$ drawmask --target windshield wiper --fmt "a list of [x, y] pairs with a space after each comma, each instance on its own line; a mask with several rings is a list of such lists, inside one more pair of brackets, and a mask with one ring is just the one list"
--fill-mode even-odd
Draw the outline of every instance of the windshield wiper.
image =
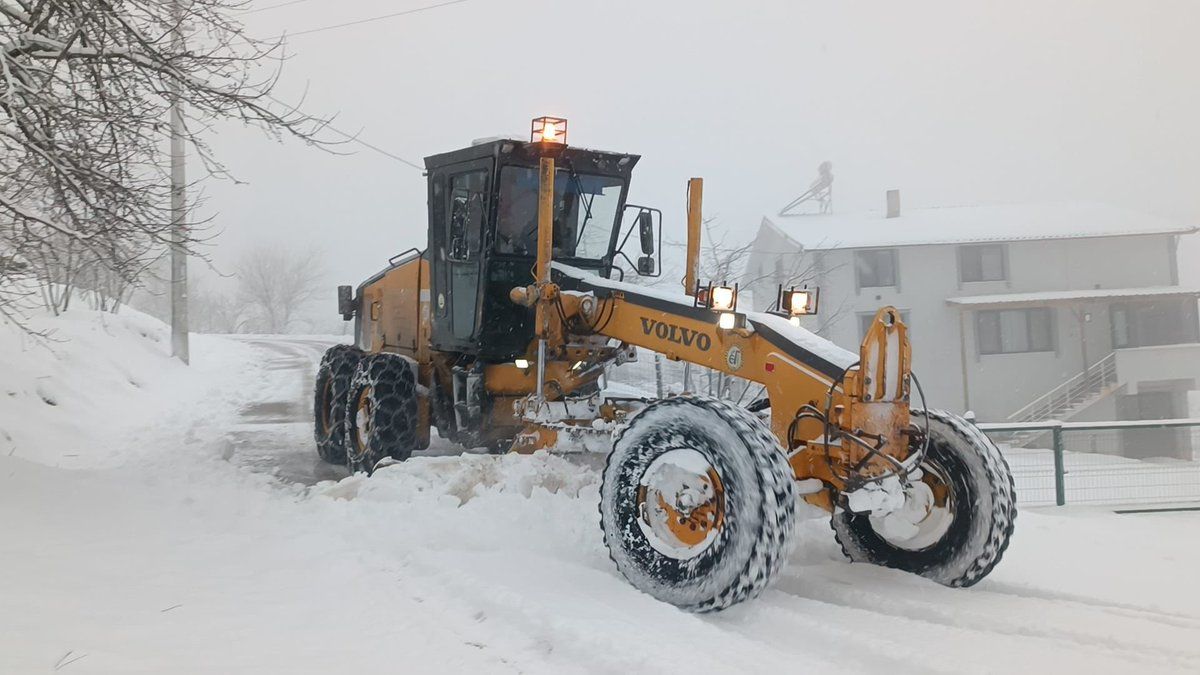
[[591, 207], [591, 203], [595, 196], [590, 199], [586, 197], [582, 182], [578, 174], [574, 169], [572, 163], [565, 162], [570, 177], [579, 196], [579, 200], [583, 204], [585, 212], [583, 221], [578, 230], [575, 247], [576, 249], [581, 241], [587, 225], [592, 217]]

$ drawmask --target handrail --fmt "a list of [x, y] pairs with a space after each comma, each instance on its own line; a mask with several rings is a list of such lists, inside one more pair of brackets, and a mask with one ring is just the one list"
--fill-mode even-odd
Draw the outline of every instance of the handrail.
[[393, 256], [388, 260], [389, 266], [394, 267], [407, 262], [423, 254], [423, 250], [413, 247]]
[[1200, 418], [1172, 418], [1168, 419], [1089, 422], [1067, 422], [1055, 420], [1021, 423], [979, 423], [975, 425], [982, 431], [993, 432], [1050, 431], [1056, 429], [1084, 431], [1094, 431], [1120, 429], [1167, 428], [1190, 427], [1200, 426]]
[[1116, 379], [1116, 351], [1111, 353], [1093, 364], [1084, 372], [1077, 374], [1008, 416], [1008, 422], [1027, 422], [1046, 418], [1083, 400], [1088, 396], [1098, 392]]

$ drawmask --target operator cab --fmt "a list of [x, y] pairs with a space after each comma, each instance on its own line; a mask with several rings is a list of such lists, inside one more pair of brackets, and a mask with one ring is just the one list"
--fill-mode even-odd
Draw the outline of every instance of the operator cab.
[[[432, 344], [435, 350], [467, 353], [486, 361], [506, 361], [524, 353], [533, 335], [533, 309], [513, 304], [508, 295], [510, 288], [532, 284], [537, 245], [538, 167], [542, 149], [537, 144], [500, 138], [426, 158], [429, 216], [428, 258], [431, 265]], [[620, 251], [623, 216], [627, 210], [639, 225], [654, 218], [641, 214], [654, 211], [625, 204], [631, 173], [640, 156], [589, 150], [567, 146], [557, 155], [553, 209], [553, 259], [609, 277], [615, 269], [624, 274], [616, 258], [630, 259]]]

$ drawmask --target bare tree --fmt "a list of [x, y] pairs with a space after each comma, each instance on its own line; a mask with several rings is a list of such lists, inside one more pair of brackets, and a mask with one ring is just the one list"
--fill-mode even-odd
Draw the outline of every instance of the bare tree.
[[248, 306], [240, 292], [222, 292], [198, 281], [192, 281], [188, 292], [189, 316], [192, 331], [199, 333], [212, 333], [225, 334], [236, 333], [246, 328], [246, 323], [250, 318]]
[[275, 245], [255, 247], [243, 254], [233, 266], [237, 287], [237, 299], [243, 304], [246, 313], [241, 324], [243, 328], [251, 332], [270, 333], [285, 333], [292, 328], [305, 307], [321, 290], [324, 274], [319, 255], [315, 251], [297, 252]]
[[[822, 268], [817, 256], [804, 249], [788, 251], [764, 251], [756, 249], [753, 242], [739, 252], [743, 271], [740, 277], [744, 287], [775, 291], [780, 286], [785, 288], [796, 287], [819, 286], [823, 276], [841, 268], [840, 265]], [[829, 328], [845, 317], [846, 305], [844, 301], [831, 307], [827, 302], [822, 304], [816, 317], [809, 317], [805, 320], [812, 322], [807, 327], [819, 335], [826, 335]], [[756, 269], [750, 268], [750, 261], [756, 257], [759, 263]]]
[[[718, 229], [717, 217], [708, 217], [702, 221], [703, 234], [698, 265], [698, 276], [701, 283], [740, 283], [743, 297], [739, 302], [739, 311], [751, 309], [747, 295], [755, 290], [774, 292], [780, 284], [785, 287], [814, 285], [819, 281], [821, 274], [816, 258], [806, 251], [766, 252], [758, 251], [754, 240], [739, 244], [729, 231]], [[746, 381], [730, 375], [702, 368], [691, 368], [692, 389], [705, 388], [710, 395], [741, 401], [762, 395], [748, 396], [754, 388]], [[843, 316], [845, 308], [844, 304], [837, 306], [823, 306], [818, 316], [812, 319], [814, 332], [822, 334]], [[756, 257], [770, 259], [770, 265], [751, 270], [751, 259]], [[666, 244], [680, 250], [687, 245], [681, 242], [673, 241]]]
[[[82, 265], [97, 266], [123, 293], [171, 241], [168, 108], [179, 100], [188, 111], [183, 138], [204, 169], [201, 175], [227, 175], [201, 136], [215, 120], [234, 119], [279, 134], [312, 140], [323, 123], [290, 109], [279, 111], [267, 104], [277, 68], [256, 79], [260, 63], [276, 56], [280, 43], [250, 39], [231, 15], [245, 4], [233, 0], [0, 0], [0, 261], [0, 285], [18, 273], [32, 274], [45, 283], [69, 286], [51, 291], [47, 301], [55, 310], [65, 306]], [[198, 236], [192, 230], [182, 243], [192, 253]], [[5, 295], [0, 293], [0, 314], [11, 316]], [[182, 31], [188, 32], [190, 47], [175, 37]]]

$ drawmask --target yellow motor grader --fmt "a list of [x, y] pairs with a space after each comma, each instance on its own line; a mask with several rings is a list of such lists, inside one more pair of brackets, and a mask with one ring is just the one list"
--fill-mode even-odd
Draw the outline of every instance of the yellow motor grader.
[[[1012, 475], [997, 448], [972, 425], [952, 415], [913, 404], [921, 386], [910, 370], [910, 344], [898, 311], [881, 307], [855, 355], [800, 327], [800, 317], [816, 312], [817, 289], [781, 288], [770, 312], [757, 313], [738, 307], [738, 286], [697, 278], [703, 183], [689, 181], [685, 278], [678, 293], [627, 282], [624, 274], [657, 276], [661, 267], [661, 211], [625, 201], [638, 155], [584, 149], [566, 144], [567, 120], [545, 117], [533, 121], [530, 140], [497, 139], [426, 158], [429, 219], [428, 248], [402, 254], [356, 289], [338, 287], [339, 312], [355, 322], [355, 344], [331, 347], [321, 362], [315, 389], [315, 437], [320, 457], [368, 473], [383, 459], [403, 460], [429, 444], [431, 432], [465, 446], [524, 453], [584, 444], [609, 450], [599, 495], [602, 533], [617, 569], [639, 590], [690, 611], [717, 611], [762, 593], [787, 558], [799, 498], [831, 512], [833, 531], [848, 559], [911, 571], [950, 586], [971, 586], [990, 572], [1008, 545], [1016, 513]], [[606, 369], [634, 359], [639, 348], [761, 384], [766, 395], [747, 406], [687, 392], [661, 399], [612, 395], [604, 385]]]

